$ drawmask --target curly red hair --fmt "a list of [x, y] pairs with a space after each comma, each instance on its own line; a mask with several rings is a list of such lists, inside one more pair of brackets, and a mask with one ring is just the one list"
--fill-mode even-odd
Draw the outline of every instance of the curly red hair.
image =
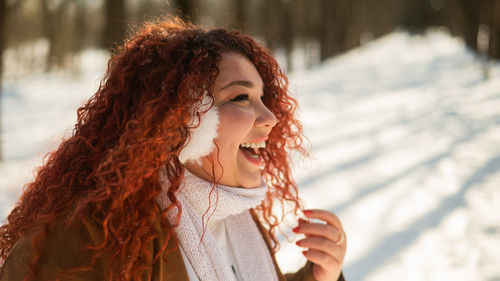
[[[39, 167], [34, 181], [25, 186], [25, 190], [7, 219], [7, 223], [0, 228], [0, 258], [4, 260], [18, 239], [32, 230], [35, 224], [41, 221], [45, 224], [33, 241], [36, 252], [31, 263], [31, 275], [25, 279], [33, 278], [41, 254], [40, 250], [50, 225], [61, 219], [69, 225], [81, 224], [85, 218], [91, 217], [101, 224], [104, 236], [102, 245], [93, 248], [95, 258], [105, 252], [111, 253], [112, 259], [108, 274], [109, 280], [140, 280], [142, 272], [151, 264], [145, 264], [146, 243], [157, 237], [158, 232], [153, 226], [158, 211], [151, 207], [162, 188], [159, 178], [160, 171], [165, 171], [169, 181], [168, 194], [171, 201], [170, 210], [179, 204], [174, 195], [183, 177], [184, 168], [178, 159], [179, 152], [188, 139], [192, 107], [200, 102], [205, 92], [211, 93], [218, 70], [221, 53], [232, 51], [245, 55], [255, 66], [264, 83], [264, 103], [275, 115], [279, 121], [270, 133], [267, 147], [262, 153], [265, 165], [263, 174], [270, 188], [266, 199], [257, 209], [273, 240], [276, 250], [277, 242], [275, 236], [276, 228], [286, 213], [298, 214], [301, 207], [288, 159], [290, 150], [304, 151], [301, 125], [294, 115], [298, 103], [287, 92], [288, 83], [287, 78], [269, 52], [248, 36], [236, 31], [221, 29], [206, 30], [177, 19], [164, 19], [147, 24], [124, 44], [109, 60], [107, 72], [97, 92], [85, 105], [78, 109], [78, 118], [72, 136], [62, 142], [56, 151], [49, 153], [43, 166]], [[164, 210], [162, 218], [164, 227], [172, 235], [172, 226], [168, 225]], [[272, 212], [273, 204], [280, 204], [283, 211], [278, 215]], [[90, 270], [83, 267], [75, 270]], [[163, 247], [162, 253], [169, 251]]]

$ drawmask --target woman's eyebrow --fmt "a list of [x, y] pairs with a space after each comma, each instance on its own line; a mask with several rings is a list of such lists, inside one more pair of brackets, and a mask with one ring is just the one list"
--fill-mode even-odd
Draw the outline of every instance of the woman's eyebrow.
[[221, 91], [232, 86], [239, 85], [239, 86], [243, 86], [247, 88], [253, 88], [254, 84], [250, 81], [246, 80], [235, 80], [237, 81], [233, 81], [220, 88], [220, 92]]
[[[254, 86], [254, 85], [251, 81], [245, 80], [235, 80], [237, 81], [233, 81], [220, 88], [219, 92], [220, 91], [221, 91], [232, 86], [238, 85], [241, 86], [248, 88], [253, 88]], [[264, 84], [262, 87], [262, 91], [264, 92]]]

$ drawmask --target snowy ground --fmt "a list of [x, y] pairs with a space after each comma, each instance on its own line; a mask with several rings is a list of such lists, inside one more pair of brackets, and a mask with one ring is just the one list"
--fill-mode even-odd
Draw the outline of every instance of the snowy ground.
[[[440, 32], [412, 37], [404, 33], [395, 33], [332, 60], [312, 70], [291, 75], [292, 91], [298, 96], [306, 132], [312, 143], [312, 158], [295, 169], [306, 207], [330, 209], [342, 219], [348, 237], [348, 251], [345, 263], [345, 275], [349, 281], [366, 280], [500, 280], [500, 189], [497, 184], [500, 180], [500, 64], [491, 65], [489, 80], [484, 80], [481, 65], [459, 42]], [[2, 113], [5, 162], [0, 163], [0, 220], [6, 216], [20, 192], [20, 186], [30, 178], [33, 167], [39, 164], [44, 153], [55, 147], [63, 134], [67, 133], [75, 119], [75, 109], [93, 93], [104, 70], [104, 62], [90, 52], [81, 78], [76, 79], [55, 75], [34, 75], [21, 80], [9, 80], [5, 83]], [[285, 271], [294, 270], [304, 262], [299, 249], [292, 244], [282, 246], [277, 258]]]

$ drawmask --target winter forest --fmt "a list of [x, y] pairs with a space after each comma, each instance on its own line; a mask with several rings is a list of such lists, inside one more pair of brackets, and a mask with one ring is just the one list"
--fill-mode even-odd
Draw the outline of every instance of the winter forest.
[[[348, 281], [409, 280], [469, 280], [500, 281], [500, 49], [500, 0], [252, 0], [0, 0], [0, 218], [3, 223], [22, 191], [44, 159], [45, 154], [55, 149], [63, 138], [71, 134], [76, 117], [76, 109], [94, 94], [106, 69], [106, 63], [115, 46], [119, 44], [143, 22], [164, 16], [178, 16], [208, 27], [220, 26], [241, 29], [271, 49], [289, 77], [291, 94], [299, 100], [300, 116], [309, 143], [311, 158], [294, 160], [294, 175], [306, 207], [327, 209], [337, 214], [344, 224], [348, 241], [344, 272]], [[283, 272], [295, 271], [306, 262], [293, 242], [299, 238], [284, 232], [277, 258]]]

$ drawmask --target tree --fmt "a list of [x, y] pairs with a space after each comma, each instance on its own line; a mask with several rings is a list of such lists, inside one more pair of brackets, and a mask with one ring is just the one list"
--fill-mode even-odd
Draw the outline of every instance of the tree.
[[[2, 107], [2, 88], [3, 66], [3, 54], [7, 46], [7, 39], [6, 35], [7, 23], [7, 18], [9, 14], [13, 11], [17, 10], [22, 3], [22, 0], [18, 0], [7, 2], [9, 0], [0, 0], [0, 110]], [[1, 117], [0, 119], [0, 161], [3, 160], [3, 151], [2, 134]], [[1, 116], [1, 110], [0, 112], [0, 118]]]
[[195, 22], [197, 21], [196, 14], [196, 9], [197, 5], [196, 0], [175, 0], [175, 4], [177, 8], [181, 18], [188, 21]]
[[341, 0], [337, 1], [323, 0], [321, 2], [321, 8], [323, 24], [320, 28], [320, 53], [321, 61], [338, 54], [349, 49], [349, 31], [352, 21], [352, 4], [350, 0]]
[[[5, 43], [6, 40], [5, 35], [5, 31], [7, 12], [7, 5], [6, 0], [0, 0], [0, 108], [1, 110], [2, 100], [2, 85], [3, 63], [3, 52], [5, 48], [6, 44]], [[1, 134], [2, 130], [1, 121], [2, 120], [0, 117], [0, 162], [3, 158], [3, 154], [2, 152], [3, 146]]]
[[282, 14], [281, 19], [282, 17], [282, 22], [280, 30], [281, 38], [281, 42], [286, 54], [286, 58], [287, 70], [289, 71], [293, 70], [293, 63], [292, 54], [294, 39], [294, 34], [292, 26], [292, 9], [290, 1], [281, 1], [281, 6], [280, 10]]
[[62, 47], [65, 44], [61, 44], [67, 39], [63, 38], [61, 30], [64, 25], [65, 14], [71, 2], [70, 0], [59, 1], [55, 6], [53, 1], [43, 0], [41, 4], [43, 20], [44, 37], [48, 39], [49, 44], [49, 48], [46, 60], [46, 71], [50, 71], [55, 66], [62, 66], [65, 52]]
[[119, 43], [126, 37], [126, 19], [125, 0], [105, 0], [105, 20], [103, 36], [102, 43], [102, 47], [110, 51], [114, 44]]
[[264, 19], [261, 23], [265, 25], [262, 28], [264, 32], [265, 41], [268, 48], [272, 50], [276, 50], [278, 46], [280, 33], [281, 27], [280, 29], [281, 23], [281, 5], [280, 0], [268, 0], [264, 2]]
[[241, 30], [245, 30], [247, 27], [247, 8], [246, 3], [248, 3], [244, 0], [237, 0], [235, 1], [236, 9], [236, 22], [235, 24], [236, 28], [240, 29]]
[[500, 59], [500, 1], [491, 1], [491, 5], [490, 10], [491, 14], [490, 29], [490, 45], [489, 47], [490, 57]]

